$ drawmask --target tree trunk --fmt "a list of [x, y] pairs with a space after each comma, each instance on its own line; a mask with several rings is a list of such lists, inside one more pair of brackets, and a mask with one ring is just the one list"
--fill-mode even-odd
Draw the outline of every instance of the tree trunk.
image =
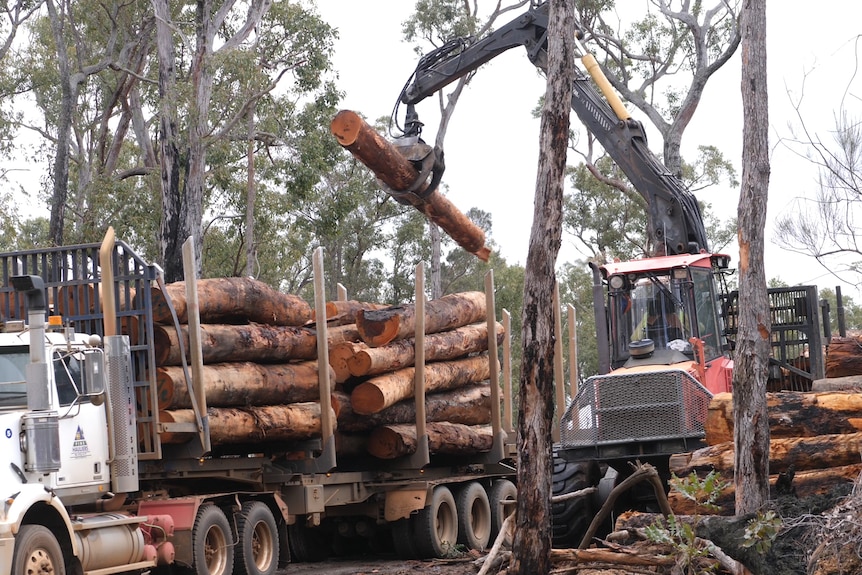
[[[299, 296], [277, 291], [265, 283], [248, 277], [204, 278], [197, 281], [200, 319], [202, 323], [242, 323], [249, 321], [263, 324], [289, 326], [303, 326], [312, 319], [311, 306]], [[188, 319], [185, 282], [181, 281], [165, 285], [164, 293], [160, 287], [151, 287], [153, 318], [156, 323], [172, 325], [174, 321], [168, 305], [169, 298], [181, 324], [188, 323]]]
[[[368, 376], [396, 370], [414, 365], [415, 355], [415, 340], [410, 338], [395, 341], [380, 347], [370, 347], [366, 346], [357, 348], [353, 356], [347, 359], [347, 366], [352, 376]], [[453, 359], [488, 350], [487, 323], [477, 323], [447, 331], [426, 335], [425, 340], [425, 361], [429, 362]], [[496, 331], [498, 345], [503, 341], [503, 326], [497, 322]]]
[[[444, 422], [429, 422], [426, 428], [430, 454], [467, 455], [490, 451], [493, 443], [493, 434], [490, 426], [473, 426]], [[416, 452], [418, 442], [415, 425], [405, 424], [401, 425], [388, 425], [375, 429], [368, 438], [367, 447], [368, 453], [382, 459], [394, 459], [412, 454]]]
[[517, 483], [530, 489], [520, 489], [516, 509], [512, 564], [508, 572], [514, 575], [530, 575], [550, 572], [551, 524], [551, 428], [554, 412], [554, 293], [556, 282], [555, 266], [561, 242], [563, 188], [569, 139], [569, 123], [574, 73], [575, 33], [574, 0], [555, 0], [550, 3], [548, 30], [548, 56], [547, 85], [541, 118], [538, 168], [533, 220], [525, 271], [522, 338], [523, 347], [519, 397]]
[[[486, 297], [484, 293], [476, 291], [450, 294], [436, 300], [427, 301], [425, 308], [425, 333], [430, 334], [453, 329], [486, 319]], [[379, 347], [397, 339], [413, 337], [415, 333], [415, 305], [409, 304], [400, 306], [394, 306], [378, 310], [361, 310], [357, 313], [356, 324], [363, 341], [372, 347]]]
[[[262, 364], [250, 362], [219, 363], [203, 366], [202, 378], [208, 407], [222, 407], [284, 404], [319, 400], [319, 386], [317, 361], [306, 361], [297, 363], [279, 364]], [[182, 366], [170, 366], [157, 368], [157, 389], [160, 409], [188, 408], [192, 406]], [[334, 384], [334, 375], [330, 369], [330, 379]]]
[[[453, 390], [427, 394], [425, 404], [426, 422], [447, 422], [468, 425], [483, 425], [491, 422], [491, 400], [490, 387], [487, 382]], [[333, 396], [333, 405], [337, 415], [339, 429], [348, 433], [366, 432], [383, 425], [415, 423], [416, 419], [415, 400], [411, 398], [399, 402], [377, 413], [363, 415], [353, 411], [349, 395], [337, 392]]]
[[[283, 363], [293, 360], [316, 360], [316, 336], [314, 331], [306, 328], [287, 326], [272, 326], [257, 324], [238, 325], [204, 324], [200, 326], [203, 360], [205, 364], [236, 361], [248, 361], [278, 363]], [[173, 326], [154, 326], [154, 341], [156, 366], [182, 365], [182, 359], [177, 331]], [[189, 349], [188, 326], [182, 324], [181, 329], [184, 350], [188, 353]]]
[[742, 186], [738, 206], [739, 280], [739, 328], [734, 357], [733, 387], [735, 398], [735, 473], [736, 515], [756, 512], [769, 498], [769, 428], [765, 397], [769, 355], [771, 350], [771, 325], [764, 264], [764, 235], [770, 168], [769, 164], [767, 75], [765, 34], [766, 30], [765, 1], [744, 0], [741, 15], [742, 43], [742, 75], [741, 88], [744, 114]]
[[834, 378], [858, 375], [862, 375], [862, 337], [849, 336], [851, 337], [832, 337], [827, 348], [825, 363], [825, 374], [827, 378]]
[[[316, 402], [303, 402], [293, 404], [240, 408], [212, 408], [208, 410], [208, 417], [211, 441], [213, 446], [249, 443], [263, 443], [301, 441], [319, 437], [321, 433], [320, 404]], [[161, 421], [166, 423], [183, 422], [194, 422], [194, 412], [190, 409], [161, 411], [159, 415]], [[166, 432], [161, 434], [161, 442], [168, 444], [183, 443], [190, 440], [195, 434], [187, 433]]]
[[70, 59], [66, 48], [67, 40], [63, 30], [68, 26], [72, 26], [65, 12], [65, 6], [71, 6], [62, 2], [61, 7], [62, 12], [58, 13], [53, 0], [48, 0], [46, 4], [55, 43], [60, 87], [59, 117], [56, 126], [56, 151], [53, 168], [53, 187], [49, 225], [49, 241], [56, 246], [64, 245], [65, 210], [67, 201], [69, 173], [69, 151], [73, 112], [76, 104], [77, 82], [72, 79]]
[[[415, 369], [410, 367], [377, 376], [358, 385], [351, 394], [351, 403], [356, 413], [365, 414], [377, 413], [403, 400], [413, 397]], [[487, 380], [490, 376], [489, 358], [487, 353], [475, 356], [451, 361], [430, 363], [425, 366], [425, 386], [428, 393], [454, 389]]]
[[[851, 392], [826, 392], [814, 393], [792, 392], [767, 393], [766, 399], [770, 434], [771, 438], [806, 437], [821, 435], [862, 432], [862, 394]], [[731, 393], [721, 393], [714, 396], [710, 403], [705, 424], [706, 444], [713, 445], [733, 440], [733, 399]]]

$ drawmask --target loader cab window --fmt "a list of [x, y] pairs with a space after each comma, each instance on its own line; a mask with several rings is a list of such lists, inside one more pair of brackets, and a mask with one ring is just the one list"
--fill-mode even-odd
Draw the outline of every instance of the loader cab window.
[[26, 367], [30, 360], [28, 346], [14, 346], [0, 348], [0, 409], [20, 408], [27, 406], [27, 387], [25, 377]]
[[711, 269], [705, 268], [691, 268], [691, 273], [693, 289], [696, 306], [695, 306], [697, 334], [703, 341], [705, 358], [708, 361], [722, 355], [722, 332], [719, 321], [717, 304], [719, 300], [716, 293]]

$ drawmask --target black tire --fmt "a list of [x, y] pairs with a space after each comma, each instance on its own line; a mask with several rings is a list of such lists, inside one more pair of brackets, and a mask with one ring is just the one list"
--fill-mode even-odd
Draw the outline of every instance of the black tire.
[[455, 550], [458, 534], [458, 516], [457, 509], [453, 494], [447, 486], [439, 485], [434, 488], [430, 502], [411, 519], [414, 523], [414, 542], [420, 558], [444, 558], [448, 556]]
[[469, 549], [483, 551], [488, 548], [492, 527], [491, 509], [486, 491], [478, 482], [473, 481], [466, 484], [457, 491], [456, 506], [458, 517], [458, 542], [464, 545]]
[[16, 574], [41, 575], [65, 575], [66, 570], [61, 548], [54, 534], [46, 527], [39, 525], [24, 525], [20, 529], [15, 539], [15, 547], [13, 556], [11, 573]]
[[402, 559], [415, 559], [419, 557], [419, 552], [416, 546], [414, 532], [414, 523], [416, 516], [412, 516], [392, 522], [391, 527], [391, 531], [393, 547], [396, 556]]
[[198, 575], [232, 575], [234, 566], [234, 542], [230, 525], [224, 512], [216, 505], [209, 503], [200, 506], [194, 524], [192, 532], [193, 574]]
[[[594, 517], [597, 510], [597, 498], [591, 494], [586, 496], [552, 504], [552, 542], [554, 548], [577, 548]], [[555, 450], [553, 460], [552, 496], [563, 495], [598, 485], [600, 478], [599, 468], [595, 461], [586, 461], [570, 462], [560, 457]]]
[[514, 509], [508, 506], [504, 507], [501, 501], [514, 500], [517, 498], [517, 488], [513, 482], [505, 479], [501, 479], [494, 482], [488, 490], [488, 498], [490, 506], [491, 516], [491, 531], [489, 540], [492, 545], [498, 535], [508, 513], [514, 512]]
[[240, 513], [237, 517], [237, 530], [239, 542], [236, 548], [236, 575], [273, 575], [277, 569], [279, 561], [279, 543], [277, 527], [273, 514], [267, 505], [259, 501], [251, 501], [243, 504]]
[[329, 544], [329, 540], [322, 528], [310, 528], [300, 524], [296, 523], [288, 526], [288, 539], [292, 560], [299, 562], [319, 562], [328, 558], [330, 553]]

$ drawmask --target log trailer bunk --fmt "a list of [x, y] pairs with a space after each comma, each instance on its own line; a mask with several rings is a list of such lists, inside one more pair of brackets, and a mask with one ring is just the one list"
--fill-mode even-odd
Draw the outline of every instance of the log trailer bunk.
[[[515, 498], [513, 443], [492, 410], [493, 445], [489, 452], [473, 455], [429, 456], [427, 436], [418, 432], [420, 447], [415, 454], [386, 462], [367, 456], [342, 457], [336, 453], [333, 415], [327, 417], [329, 402], [321, 400], [321, 438], [286, 444], [263, 443], [211, 446], [202, 381], [187, 379], [197, 418], [191, 423], [159, 421], [151, 287], [162, 284], [160, 270], [139, 258], [127, 244], [107, 238], [104, 243], [0, 253], [0, 420], [0, 493], [0, 575], [108, 575], [177, 565], [197, 575], [271, 575], [289, 562], [325, 559], [335, 542], [365, 542], [358, 548], [385, 547], [390, 532], [399, 556], [444, 557], [459, 540], [476, 549], [486, 547], [505, 517], [500, 501]], [[321, 398], [330, 399], [322, 250], [314, 252], [318, 356]], [[161, 442], [164, 433], [185, 434], [193, 439], [180, 445]], [[491, 386], [492, 405], [500, 405], [500, 394]], [[511, 396], [503, 387], [503, 403], [511, 406]], [[496, 359], [497, 337], [488, 338]], [[493, 311], [493, 285], [486, 292]], [[195, 279], [186, 277], [193, 294]], [[187, 369], [194, 375], [195, 361]]]
[[[571, 105], [577, 116], [624, 172], [648, 205], [648, 237], [655, 253], [646, 259], [592, 266], [600, 374], [583, 382], [560, 420], [561, 443], [554, 450], [553, 494], [560, 495], [590, 486], [599, 486], [597, 497], [573, 499], [552, 506], [554, 545], [577, 547], [594, 514], [614, 485], [630, 474], [633, 459], [653, 464], [667, 480], [669, 455], [702, 446], [706, 411], [712, 394], [731, 390], [733, 342], [729, 337], [736, 333], [737, 296], [726, 292], [729, 256], [707, 252], [707, 236], [697, 200], [649, 149], [643, 125], [631, 117], [593, 57], [576, 41], [585, 72], [577, 68]], [[414, 105], [509, 49], [523, 45], [533, 65], [546, 72], [549, 2], [534, 3], [525, 13], [481, 39], [456, 39], [421, 58], [399, 101], [407, 106], [403, 140], [410, 146], [420, 138], [421, 126]], [[809, 389], [812, 380], [823, 376], [816, 287], [771, 289], [770, 298], [774, 328], [772, 365], [773, 387], [781, 389], [791, 375], [797, 390]], [[426, 146], [427, 154], [416, 165], [433, 166], [433, 180], [440, 180], [442, 152]], [[650, 492], [619, 502], [622, 509], [648, 508], [654, 501]], [[657, 312], [658, 321], [645, 323], [646, 316]]]

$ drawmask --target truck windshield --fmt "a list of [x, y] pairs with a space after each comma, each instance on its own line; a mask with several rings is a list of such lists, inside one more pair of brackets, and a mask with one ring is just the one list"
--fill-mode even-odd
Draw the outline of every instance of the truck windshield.
[[24, 346], [0, 347], [0, 409], [13, 408], [19, 408], [27, 405], [25, 373], [26, 367], [30, 360], [28, 347]]

